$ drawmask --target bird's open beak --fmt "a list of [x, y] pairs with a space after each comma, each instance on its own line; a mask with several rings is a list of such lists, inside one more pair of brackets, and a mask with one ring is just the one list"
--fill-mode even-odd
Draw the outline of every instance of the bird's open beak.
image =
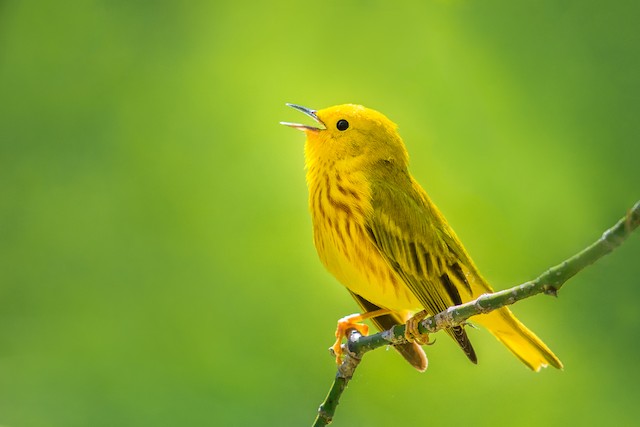
[[324, 123], [318, 118], [316, 114], [316, 110], [314, 110], [301, 106], [295, 104], [287, 103], [286, 105], [302, 112], [310, 117], [320, 124], [323, 127], [315, 127], [301, 124], [286, 122], [279, 122], [283, 125], [289, 126], [303, 131], [308, 130], [314, 131], [318, 131], [326, 129]]

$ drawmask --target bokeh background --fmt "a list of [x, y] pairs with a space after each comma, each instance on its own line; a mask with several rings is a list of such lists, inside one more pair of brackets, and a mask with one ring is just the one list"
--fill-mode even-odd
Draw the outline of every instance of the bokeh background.
[[[412, 157], [412, 171], [453, 225], [486, 277], [499, 289], [527, 281], [592, 242], [640, 198], [640, 4], [635, 1], [331, 1], [177, 2], [111, 1], [26, 2], [0, 1], [0, 425], [8, 427], [83, 426], [309, 426], [336, 370], [328, 352], [336, 319], [357, 309], [345, 290], [321, 267], [313, 248], [303, 165], [303, 135], [277, 122], [306, 120], [283, 104], [288, 101], [316, 108], [347, 102], [360, 103], [382, 111], [398, 124]], [[474, 367], [445, 335], [427, 349], [431, 365], [425, 374], [416, 373], [393, 351], [379, 350], [367, 356], [338, 408], [335, 426], [451, 424], [538, 426], [591, 425], [630, 425], [637, 421], [640, 337], [640, 236], [634, 235], [624, 246], [571, 281], [556, 299], [541, 296], [518, 304], [514, 311], [555, 350], [566, 369], [531, 373], [483, 329], [469, 331], [481, 361]]]

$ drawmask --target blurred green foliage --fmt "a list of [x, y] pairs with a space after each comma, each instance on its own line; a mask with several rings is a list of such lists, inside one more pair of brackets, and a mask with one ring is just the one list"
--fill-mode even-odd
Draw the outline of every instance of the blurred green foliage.
[[[640, 197], [640, 154], [640, 3], [633, 1], [486, 1], [168, 2], [118, 1], [22, 2], [5, 0], [0, 7], [0, 426], [93, 426], [308, 425], [328, 388], [336, 367], [327, 353], [336, 319], [357, 309], [355, 303], [318, 262], [312, 242], [303, 167], [303, 135], [277, 123], [302, 119], [285, 101], [320, 108], [349, 101], [378, 109], [398, 123], [412, 157], [412, 171], [447, 216], [486, 277], [499, 289], [525, 281], [590, 243]], [[640, 238], [633, 236], [623, 247], [571, 281], [556, 300], [540, 297], [519, 304], [514, 311], [552, 347], [565, 364], [565, 371], [529, 372], [484, 330], [469, 331], [481, 361], [474, 367], [446, 336], [427, 349], [431, 364], [425, 375], [416, 373], [393, 352], [378, 351], [367, 356], [338, 409], [335, 426], [441, 424], [544, 426], [634, 424], [639, 395], [638, 334], [640, 327]]]

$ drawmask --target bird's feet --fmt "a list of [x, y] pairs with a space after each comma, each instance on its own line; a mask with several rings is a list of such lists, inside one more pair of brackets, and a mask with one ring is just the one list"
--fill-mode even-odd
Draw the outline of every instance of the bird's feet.
[[424, 309], [407, 320], [406, 324], [405, 333], [405, 338], [410, 342], [415, 342], [420, 345], [429, 345], [433, 344], [433, 341], [430, 341], [428, 334], [424, 334], [419, 331], [419, 323], [429, 315]]
[[349, 330], [354, 329], [364, 336], [368, 335], [369, 329], [368, 325], [361, 323], [364, 320], [390, 313], [391, 310], [383, 309], [373, 311], [360, 314], [353, 314], [342, 318], [338, 321], [335, 334], [336, 340], [331, 348], [336, 358], [336, 362], [339, 366], [342, 362], [342, 358], [343, 352], [341, 342], [346, 337]]

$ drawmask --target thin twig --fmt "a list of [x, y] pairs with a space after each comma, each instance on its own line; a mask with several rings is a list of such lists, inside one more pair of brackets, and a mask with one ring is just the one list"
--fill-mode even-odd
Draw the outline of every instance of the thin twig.
[[[583, 269], [614, 250], [623, 243], [640, 224], [640, 200], [627, 214], [590, 246], [558, 265], [549, 269], [534, 280], [502, 291], [483, 295], [472, 301], [453, 307], [421, 321], [419, 327], [420, 333], [433, 333], [441, 329], [448, 328], [462, 324], [472, 316], [489, 312], [532, 296], [542, 293], [555, 296], [564, 283]], [[348, 342], [345, 346], [345, 355], [342, 363], [339, 367], [334, 381], [328, 394], [321, 406], [313, 426], [325, 426], [331, 423], [341, 396], [365, 353], [383, 346], [407, 343], [404, 335], [405, 325], [398, 325], [391, 329], [369, 336], [363, 336], [356, 331], [351, 331]]]
[[[313, 426], [325, 426], [331, 423], [334, 414], [340, 398], [348, 383], [351, 379], [355, 370], [361, 361], [361, 357], [357, 354], [349, 351], [345, 351], [342, 363], [338, 368], [334, 381], [325, 400], [318, 409], [318, 414]], [[356, 342], [363, 337], [357, 330], [351, 328], [349, 338], [349, 343]]]

